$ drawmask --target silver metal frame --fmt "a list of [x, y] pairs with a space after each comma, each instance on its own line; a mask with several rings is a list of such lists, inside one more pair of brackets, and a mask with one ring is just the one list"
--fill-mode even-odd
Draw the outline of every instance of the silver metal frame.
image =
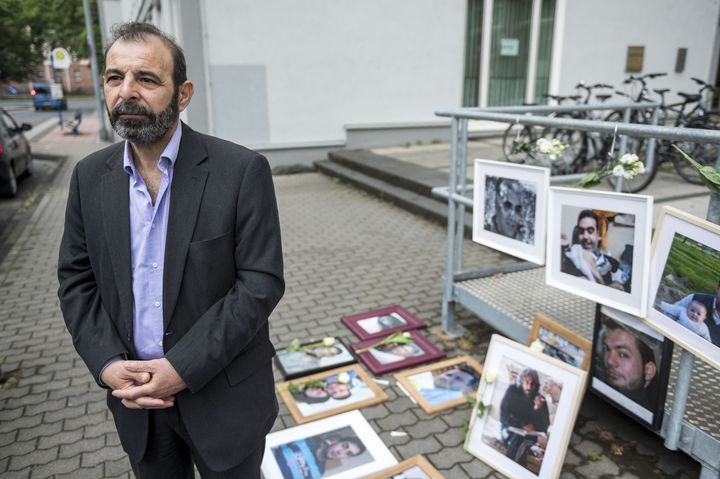
[[[523, 341], [527, 339], [527, 327], [514, 321], [508, 314], [491, 306], [457, 287], [456, 283], [474, 277], [488, 276], [488, 272], [462, 272], [462, 247], [464, 235], [464, 215], [467, 207], [472, 208], [472, 198], [467, 195], [473, 189], [467, 185], [466, 172], [468, 132], [468, 120], [475, 119], [536, 126], [553, 127], [622, 135], [619, 154], [625, 154], [626, 135], [649, 138], [646, 166], [651, 166], [654, 159], [656, 139], [720, 144], [720, 131], [657, 126], [658, 103], [638, 103], [562, 106], [524, 106], [489, 108], [465, 108], [436, 112], [437, 116], [451, 118], [451, 156], [449, 186], [433, 188], [432, 194], [448, 200], [448, 249], [445, 274], [443, 281], [442, 326], [445, 332], [452, 335], [462, 334], [465, 330], [455, 322], [454, 306], [458, 302], [513, 339]], [[717, 478], [720, 470], [720, 440], [684, 421], [684, 416], [694, 363], [694, 355], [681, 348], [677, 378], [674, 387], [672, 407], [666, 412], [661, 433], [669, 450], [681, 449], [700, 462], [702, 467], [701, 479]], [[557, 112], [588, 111], [586, 110], [624, 110], [624, 123], [539, 116], [534, 114]], [[653, 109], [652, 125], [629, 124], [631, 109]], [[534, 267], [527, 262], [496, 269], [492, 271], [506, 273]], [[551, 177], [551, 182], [567, 181], [583, 175], [567, 175]]]

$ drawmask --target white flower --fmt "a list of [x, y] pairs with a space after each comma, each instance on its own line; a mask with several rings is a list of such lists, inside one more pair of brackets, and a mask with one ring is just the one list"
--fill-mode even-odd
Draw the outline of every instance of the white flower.
[[536, 339], [530, 344], [530, 349], [535, 352], [542, 353], [544, 350], [544, 346], [540, 339]]
[[490, 384], [494, 383], [498, 376], [498, 372], [496, 371], [485, 371], [485, 380], [486, 384]]
[[323, 345], [327, 347], [329, 347], [335, 344], [335, 340], [336, 341], [334, 337], [327, 337], [323, 339]]
[[623, 174], [623, 178], [628, 179], [632, 179], [636, 174], [635, 172], [629, 171], [626, 170]]
[[550, 141], [545, 138], [539, 138], [536, 143], [536, 149], [542, 153], [549, 153], [552, 148], [552, 145]]
[[625, 170], [622, 165], [619, 164], [613, 168], [612, 174], [617, 177], [621, 177], [625, 175]]
[[411, 334], [408, 332], [404, 332], [403, 335], [404, 337], [409, 338], [411, 337]]
[[645, 172], [645, 168], [643, 163], [642, 162], [638, 162], [637, 166], [635, 167], [636, 171], [636, 174], [644, 174]]
[[338, 375], [338, 382], [345, 384], [349, 383], [350, 381], [350, 376], [347, 372], [343, 372], [339, 374]]
[[639, 159], [637, 155], [636, 154], [626, 153], [619, 158], [619, 163], [628, 165], [639, 161]]

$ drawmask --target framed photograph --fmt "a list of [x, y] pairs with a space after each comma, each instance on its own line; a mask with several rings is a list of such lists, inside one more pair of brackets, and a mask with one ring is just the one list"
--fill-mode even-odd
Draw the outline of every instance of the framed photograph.
[[444, 477], [423, 455], [417, 455], [392, 467], [379, 472], [368, 477], [367, 479], [444, 479]]
[[714, 367], [720, 369], [720, 276], [720, 226], [711, 223], [670, 207], [665, 207], [661, 213], [653, 244], [649, 304], [647, 317], [652, 326], [693, 354]]
[[426, 324], [401, 306], [396, 305], [389, 307], [353, 315], [342, 317], [341, 320], [359, 339], [364, 340], [384, 337], [394, 332], [425, 328]]
[[[398, 332], [384, 338], [361, 341], [350, 345], [357, 356], [368, 368], [374, 375], [379, 375], [416, 365], [436, 360], [445, 356], [444, 352], [439, 349], [417, 331], [407, 331], [402, 333]], [[393, 337], [404, 336], [397, 341], [392, 341]]]
[[560, 360], [568, 364], [582, 369], [587, 371], [590, 365], [592, 342], [558, 323], [541, 313], [535, 313], [532, 326], [528, 339], [528, 345], [530, 346], [537, 340], [542, 347], [542, 353]]
[[347, 346], [339, 338], [331, 337], [319, 340], [315, 340], [303, 343], [295, 342], [287, 347], [276, 351], [275, 362], [285, 380], [292, 379], [350, 364], [355, 363], [356, 359]]
[[549, 185], [549, 172], [547, 168], [476, 159], [474, 166], [473, 240], [477, 242], [506, 253], [539, 264], [545, 264], [547, 193]]
[[261, 469], [265, 479], [294, 479], [299, 477], [317, 479], [344, 479], [350, 477], [363, 477], [397, 464], [397, 461], [368, 422], [359, 411], [352, 411], [302, 425], [268, 434]]
[[483, 374], [476, 398], [465, 443], [466, 450], [506, 476], [519, 479], [532, 478], [557, 478], [560, 474], [565, 454], [585, 387], [586, 372], [556, 359], [533, 351], [528, 347], [498, 335], [493, 335], [486, 355]]
[[649, 428], [659, 430], [661, 426], [668, 381], [671, 367], [673, 343], [656, 331], [643, 321], [626, 313], [598, 304], [594, 328], [590, 389]]
[[301, 424], [332, 415], [375, 404], [385, 401], [389, 398], [380, 387], [374, 383], [365, 371], [359, 365], [355, 364], [309, 376], [300, 378], [296, 381], [279, 383], [276, 387], [279, 394], [287, 406], [296, 422]]
[[653, 199], [649, 196], [552, 187], [549, 192], [548, 211], [548, 247], [546, 271], [546, 280], [548, 284], [585, 298], [613, 307], [637, 316], [643, 316], [647, 308], [649, 262]]
[[474, 397], [479, 384], [482, 371], [481, 364], [468, 355], [454, 358], [395, 374], [396, 379], [427, 413], [431, 413], [465, 404], [467, 404], [467, 396]]

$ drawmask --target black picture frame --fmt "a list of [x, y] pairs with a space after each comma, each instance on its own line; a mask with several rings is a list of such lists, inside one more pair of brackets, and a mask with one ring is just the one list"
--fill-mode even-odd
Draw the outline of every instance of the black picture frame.
[[[341, 352], [334, 356], [313, 359], [311, 354], [305, 353], [301, 351], [287, 351], [287, 346], [277, 350], [274, 361], [284, 380], [288, 380], [318, 373], [343, 366], [356, 363], [357, 359], [353, 351], [338, 337], [327, 338], [312, 340], [302, 343], [301, 347], [318, 344], [318, 348], [325, 348], [334, 347], [339, 349]], [[332, 344], [327, 347], [324, 343], [330, 339], [334, 340]], [[299, 361], [304, 361], [308, 364], [298, 364]]]
[[[590, 372], [589, 389], [606, 401], [651, 430], [658, 431], [662, 425], [667, 389], [672, 362], [673, 342], [650, 327], [646, 321], [619, 310], [597, 304], [593, 332], [593, 345]], [[621, 365], [612, 365], [620, 360], [612, 357], [623, 347], [619, 344], [633, 344], [628, 338], [628, 334], [644, 344], [645, 355], [652, 353], [656, 371], [647, 384], [647, 362], [640, 366], [644, 378], [638, 378], [634, 381], [646, 382], [642, 387], [626, 388], [627, 384], [633, 382], [631, 370], [637, 371], [637, 367], [623, 370]], [[622, 354], [638, 357], [642, 356], [637, 345], [635, 350], [624, 350]], [[615, 339], [606, 346], [604, 337], [608, 329], [612, 330]], [[605, 349], [609, 357], [610, 366], [606, 366]], [[608, 372], [607, 368], [615, 368], [615, 372]]]

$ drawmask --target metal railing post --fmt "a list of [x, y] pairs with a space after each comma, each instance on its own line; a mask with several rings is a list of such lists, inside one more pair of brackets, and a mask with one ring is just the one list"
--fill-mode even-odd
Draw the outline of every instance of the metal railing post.
[[[460, 161], [457, 173], [457, 177], [459, 189], [458, 193], [465, 196], [467, 181], [467, 150], [468, 128], [468, 120], [463, 118], [460, 122]], [[462, 270], [463, 243], [464, 239], [465, 219], [465, 212], [466, 208], [463, 203], [457, 202], [456, 230], [455, 237], [456, 243], [455, 247], [454, 272], [458, 272]]]
[[[455, 202], [451, 195], [448, 199], [448, 220], [447, 231], [448, 237], [447, 244], [448, 254], [447, 252], [442, 308], [442, 328], [446, 333], [451, 334], [454, 327], [455, 320], [454, 315], [453, 293], [454, 279], [454, 252], [455, 242], [456, 220], [455, 216], [456, 208]], [[451, 155], [449, 179], [450, 184], [449, 187], [450, 192], [455, 192], [457, 185], [457, 173], [456, 175], [458, 154], [457, 148], [458, 138], [458, 117], [452, 115], [451, 122]]]

